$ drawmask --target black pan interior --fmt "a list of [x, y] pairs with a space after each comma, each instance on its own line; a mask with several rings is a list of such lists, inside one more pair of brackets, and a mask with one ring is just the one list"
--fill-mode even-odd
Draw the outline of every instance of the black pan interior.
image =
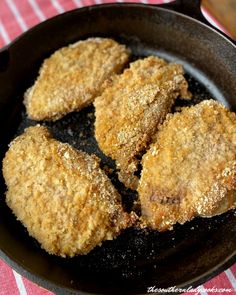
[[[88, 8], [70, 13], [43, 24], [20, 39], [4, 52], [5, 66], [0, 69], [0, 102], [1, 126], [5, 126], [1, 131], [1, 158], [3, 156], [11, 139], [23, 132], [24, 128], [38, 123], [27, 118], [22, 103], [23, 92], [33, 83], [43, 59], [48, 56], [55, 50], [72, 42], [92, 36], [110, 37], [132, 48], [132, 60], [152, 54], [160, 56], [170, 61], [180, 62], [184, 65], [190, 89], [194, 96], [193, 101], [189, 103], [177, 101], [176, 106], [191, 105], [210, 98], [221, 101], [232, 110], [236, 111], [235, 86], [236, 66], [231, 61], [236, 59], [236, 49], [216, 33], [202, 25], [178, 14], [157, 8], [140, 5], [109, 5], [101, 7]], [[132, 228], [125, 231], [115, 240], [105, 242], [87, 255], [66, 259], [48, 255], [33, 238], [28, 237], [27, 232], [11, 213], [4, 201], [5, 186], [1, 175], [0, 222], [0, 246], [3, 258], [24, 275], [59, 294], [79, 291], [80, 294], [146, 294], [148, 286], [165, 287], [174, 286], [185, 287], [190, 285], [195, 286], [219, 272], [235, 261], [236, 241], [236, 222], [234, 212], [229, 212], [218, 217], [207, 219], [198, 218], [182, 226], [178, 225], [171, 232], [159, 233], [152, 230]], [[97, 155], [101, 158], [101, 167], [112, 168], [108, 175], [122, 196], [123, 205], [127, 211], [134, 209], [139, 213], [139, 208], [132, 205], [137, 198], [137, 193], [127, 189], [118, 181], [114, 163], [101, 152], [94, 137], [94, 108], [91, 106], [78, 113], [73, 113], [54, 123], [44, 123], [58, 140], [69, 143], [76, 148]]]

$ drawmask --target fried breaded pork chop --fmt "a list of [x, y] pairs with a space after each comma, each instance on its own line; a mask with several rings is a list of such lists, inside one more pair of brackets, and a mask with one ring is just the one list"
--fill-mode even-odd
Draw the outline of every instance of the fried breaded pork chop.
[[25, 92], [24, 101], [29, 118], [36, 120], [56, 120], [71, 112], [80, 110], [92, 103], [95, 97], [101, 94], [103, 82], [112, 75], [121, 71], [128, 60], [129, 53], [125, 46], [119, 44], [112, 39], [98, 38], [90, 38], [84, 41], [81, 41], [58, 50], [47, 59], [46, 59], [42, 65], [37, 79], [32, 87]]
[[97, 97], [94, 103], [96, 119], [95, 124], [95, 136], [102, 151], [116, 161], [117, 166], [120, 170], [119, 179], [129, 188], [136, 189], [137, 185], [138, 179], [134, 174], [137, 170], [141, 156], [149, 145], [152, 137], [169, 112], [177, 97], [185, 98], [189, 98], [190, 95], [187, 90], [188, 85], [183, 75], [183, 69], [181, 65], [168, 63], [157, 57], [151, 56], [142, 60], [138, 60], [130, 64], [130, 68], [126, 69], [120, 76], [114, 76], [112, 80], [107, 81], [106, 89], [100, 97]]
[[178, 223], [182, 224], [196, 216], [207, 217], [218, 215], [236, 206], [236, 114], [231, 112], [218, 102], [211, 100], [206, 100], [192, 107], [184, 108], [182, 112], [169, 115], [157, 134], [156, 142], [152, 145], [150, 149], [144, 156], [142, 161], [143, 167], [141, 178], [138, 189], [141, 202], [143, 219], [150, 226], [161, 231], [172, 229], [174, 224]]
[[103, 241], [112, 239], [119, 234], [121, 230], [131, 225], [135, 216], [124, 212], [120, 202], [120, 196], [104, 173], [99, 167], [99, 163], [96, 157], [74, 149], [70, 145], [62, 143], [54, 139], [45, 127], [37, 126], [29, 128], [12, 142], [3, 162], [3, 173], [8, 190], [6, 194], [6, 202], [17, 218], [27, 229], [30, 235], [38, 240], [41, 245], [48, 253], [63, 256], [73, 256], [77, 254], [86, 254]]

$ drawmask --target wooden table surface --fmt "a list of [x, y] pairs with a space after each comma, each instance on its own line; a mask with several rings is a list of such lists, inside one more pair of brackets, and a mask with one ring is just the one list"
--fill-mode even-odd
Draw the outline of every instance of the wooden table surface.
[[236, 0], [202, 0], [202, 6], [222, 25], [231, 36], [232, 38], [236, 40]]

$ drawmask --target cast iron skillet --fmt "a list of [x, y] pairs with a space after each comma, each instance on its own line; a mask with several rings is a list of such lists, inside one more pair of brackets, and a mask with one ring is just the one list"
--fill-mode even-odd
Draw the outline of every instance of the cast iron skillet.
[[[127, 45], [133, 50], [133, 59], [155, 53], [171, 61], [179, 61], [184, 65], [192, 92], [195, 98], [193, 103], [211, 97], [223, 102], [232, 110], [236, 111], [236, 47], [231, 41], [217, 31], [190, 17], [175, 11], [180, 11], [203, 21], [198, 2], [185, 0], [158, 7], [136, 4], [113, 4], [89, 7], [75, 10], [53, 18], [33, 28], [0, 52], [0, 127], [1, 157], [3, 157], [9, 142], [26, 127], [37, 123], [27, 119], [22, 104], [23, 93], [33, 82], [42, 61], [57, 49], [70, 43], [93, 36], [110, 37]], [[182, 288], [199, 285], [224, 270], [236, 261], [236, 221], [234, 212], [229, 212], [221, 216], [209, 219], [198, 218], [182, 226], [176, 226], [172, 232], [159, 233], [151, 230], [129, 229], [123, 232], [116, 240], [104, 242], [102, 247], [98, 247], [86, 256], [79, 256], [70, 260], [48, 255], [33, 238], [29, 237], [25, 229], [15, 218], [5, 204], [4, 199], [5, 186], [1, 175], [0, 220], [0, 255], [6, 262], [24, 276], [44, 287], [54, 291], [58, 294], [68, 294], [76, 292], [80, 294], [145, 294], [149, 286], [164, 287], [176, 286]], [[103, 165], [114, 167], [114, 163], [103, 155], [99, 149], [93, 136], [93, 106], [80, 112], [72, 114], [57, 122], [45, 124], [52, 130], [55, 137], [89, 153], [94, 153], [101, 157]], [[110, 175], [114, 184], [122, 194], [125, 208], [130, 211], [133, 201], [137, 196], [131, 191], [127, 190], [117, 181], [115, 172]]]

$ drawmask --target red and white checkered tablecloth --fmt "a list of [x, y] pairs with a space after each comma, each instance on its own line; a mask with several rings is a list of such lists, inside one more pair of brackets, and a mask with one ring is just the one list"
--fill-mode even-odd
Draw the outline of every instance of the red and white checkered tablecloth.
[[[122, 0], [113, 1], [107, 0], [0, 0], [0, 48], [9, 43], [16, 37], [33, 26], [53, 16], [79, 7], [104, 3], [117, 2], [125, 2]], [[0, 259], [0, 295], [51, 295], [52, 293], [40, 287], [21, 276], [2, 261]], [[211, 290], [206, 290], [214, 287], [216, 289], [227, 289], [232, 292], [221, 291], [216, 294], [222, 295], [236, 294], [236, 263], [235, 265], [203, 285], [199, 294], [204, 295], [209, 295]], [[130, 0], [126, 2], [142, 2], [150, 4], [157, 4], [171, 1], [157, 0], [146, 0], [140, 1]], [[215, 294], [215, 291], [210, 293]]]

